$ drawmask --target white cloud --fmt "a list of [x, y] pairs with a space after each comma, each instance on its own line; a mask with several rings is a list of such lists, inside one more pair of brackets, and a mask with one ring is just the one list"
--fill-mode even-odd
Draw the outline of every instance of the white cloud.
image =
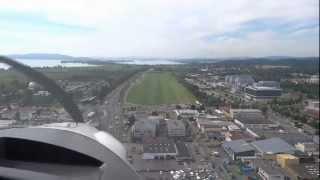
[[[108, 0], [0, 0], [0, 11], [30, 13], [45, 17], [50, 21], [61, 24], [82, 26], [97, 29], [95, 31], [84, 34], [67, 34], [53, 35], [48, 32], [28, 32], [21, 30], [11, 32], [5, 36], [24, 39], [22, 45], [11, 43], [8, 47], [0, 43], [0, 52], [12, 53], [25, 52], [31, 51], [35, 52], [42, 51], [68, 53], [73, 55], [108, 56], [160, 56], [164, 57], [213, 56], [256, 56], [273, 54], [288, 55], [317, 55], [319, 43], [309, 38], [286, 39], [273, 32], [250, 32], [245, 39], [227, 38], [222, 38], [218, 44], [204, 41], [202, 37], [212, 36], [235, 31], [248, 21], [264, 19], [274, 19], [284, 23], [288, 22], [313, 21], [318, 20], [319, 0], [227, 0]], [[0, 39], [2, 35], [3, 28], [0, 32]]]

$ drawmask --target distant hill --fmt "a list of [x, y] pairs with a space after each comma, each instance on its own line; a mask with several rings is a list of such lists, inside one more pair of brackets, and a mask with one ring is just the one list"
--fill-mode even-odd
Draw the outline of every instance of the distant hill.
[[319, 64], [319, 57], [306, 57], [302, 58], [294, 57], [276, 57], [278, 58], [272, 57], [266, 57], [262, 58], [252, 58], [237, 60], [224, 60], [216, 63], [216, 64], [223, 65], [276, 65], [297, 66], [304, 65], [304, 66], [308, 65], [313, 66], [318, 66]]
[[56, 54], [40, 53], [32, 53], [28, 54], [15, 54], [9, 55], [7, 56], [15, 59], [74, 59], [74, 57], [66, 55], [60, 54]]

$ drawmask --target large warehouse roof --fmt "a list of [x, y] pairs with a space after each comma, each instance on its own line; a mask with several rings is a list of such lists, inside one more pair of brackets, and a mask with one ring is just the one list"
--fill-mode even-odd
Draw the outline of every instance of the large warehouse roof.
[[223, 143], [223, 147], [226, 149], [230, 149], [232, 152], [237, 153], [242, 152], [251, 151], [255, 150], [255, 148], [245, 141], [241, 139], [242, 140], [228, 141], [227, 141]]
[[294, 147], [293, 147], [286, 142], [280, 138], [271, 138], [269, 139], [252, 142], [252, 144], [259, 152], [269, 154], [285, 153], [289, 153], [294, 151], [295, 150]]

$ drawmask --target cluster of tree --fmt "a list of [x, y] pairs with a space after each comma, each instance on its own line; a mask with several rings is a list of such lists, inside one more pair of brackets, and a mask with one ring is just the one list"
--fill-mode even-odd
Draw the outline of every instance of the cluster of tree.
[[207, 100], [207, 105], [209, 106], [213, 106], [217, 107], [217, 106], [221, 105], [222, 101], [221, 98], [214, 95], [212, 95], [208, 97]]
[[288, 57], [284, 57], [282, 58], [250, 58], [242, 60], [228, 60], [217, 62], [216, 65], [224, 66], [225, 67], [229, 69], [231, 67], [243, 67], [241, 68], [250, 67], [254, 68], [257, 66], [265, 65], [274, 66], [286, 66], [290, 68], [280, 68], [279, 67], [278, 72], [283, 71], [289, 71], [298, 73], [309, 74], [315, 74], [319, 72], [319, 57], [300, 58]]
[[199, 87], [192, 84], [186, 82], [183, 78], [183, 76], [179, 75], [177, 75], [177, 79], [179, 83], [180, 83], [185, 87], [201, 102], [206, 104], [207, 102], [207, 95], [203, 92], [200, 91]]
[[19, 100], [24, 99], [25, 99], [28, 94], [26, 87], [27, 87], [27, 83], [16, 79], [13, 79], [11, 80], [0, 82], [0, 104], [6, 104], [12, 102], [19, 102]]
[[289, 117], [297, 121], [299, 121], [303, 123], [307, 123], [308, 121], [308, 116], [304, 111], [300, 110], [304, 108], [302, 106], [298, 104], [290, 105], [283, 105], [271, 104], [271, 107], [274, 111], [279, 113], [284, 116]]
[[118, 73], [118, 76], [109, 81], [110, 83], [110, 85], [108, 84], [102, 87], [99, 91], [97, 95], [98, 99], [102, 102], [107, 94], [108, 94], [114, 89], [120, 85], [122, 83], [127, 80], [131, 77], [135, 75], [136, 73], [141, 72], [141, 69], [134, 69], [134, 70]]
[[[311, 75], [319, 73], [319, 57], [309, 58], [283, 58], [275, 60], [268, 58], [254, 58], [242, 60], [227, 60], [215, 63], [216, 66], [225, 67], [224, 72], [227, 74], [251, 74], [256, 81], [265, 80], [279, 81], [283, 79], [290, 78], [292, 73], [296, 73], [307, 74]], [[260, 68], [263, 66], [274, 66], [271, 68]]]
[[297, 98], [286, 98], [288, 99], [280, 98], [276, 98], [272, 101], [270, 102], [270, 106], [272, 110], [279, 113], [284, 116], [288, 117], [296, 121], [303, 123], [308, 123], [309, 117], [303, 110], [304, 108], [302, 101], [302, 97], [300, 96]]
[[281, 83], [281, 87], [286, 90], [289, 91], [300, 92], [306, 95], [307, 98], [314, 99], [319, 99], [319, 84], [312, 84], [306, 83], [300, 84], [302, 83], [297, 84], [287, 81], [285, 81]]

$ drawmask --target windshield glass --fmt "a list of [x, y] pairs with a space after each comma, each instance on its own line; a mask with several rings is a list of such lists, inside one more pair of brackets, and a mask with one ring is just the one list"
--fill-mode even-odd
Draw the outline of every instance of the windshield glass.
[[269, 0], [265, 1], [237, 0], [224, 1], [220, 0], [136, 0], [67, 0], [0, 0], [0, 178], [19, 179], [49, 179], [54, 177], [69, 179], [80, 177], [87, 179], [167, 179], [171, 180], [194, 179], [316, 179], [319, 175], [319, 0]]

